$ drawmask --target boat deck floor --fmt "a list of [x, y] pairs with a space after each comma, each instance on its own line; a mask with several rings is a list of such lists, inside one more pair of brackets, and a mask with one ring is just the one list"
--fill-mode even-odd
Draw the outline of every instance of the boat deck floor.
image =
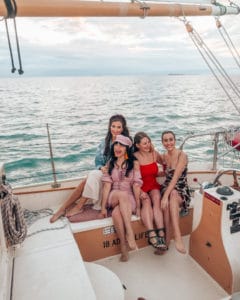
[[[181, 254], [176, 251], [172, 241], [169, 248], [165, 255], [154, 255], [154, 250], [151, 246], [140, 249], [137, 251], [130, 252], [129, 261], [124, 263], [119, 261], [119, 255], [99, 260], [95, 262], [112, 270], [120, 279], [125, 288], [125, 300], [136, 300], [141, 297], [147, 300], [175, 299], [180, 300], [182, 299], [187, 300], [211, 300], [230, 299], [229, 295], [193, 260], [189, 254]], [[183, 240], [188, 250], [189, 237], [187, 235]]]

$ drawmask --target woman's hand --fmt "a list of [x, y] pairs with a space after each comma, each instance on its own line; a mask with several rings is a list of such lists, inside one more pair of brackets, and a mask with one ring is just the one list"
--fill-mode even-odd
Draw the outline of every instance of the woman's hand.
[[101, 211], [102, 216], [105, 218], [107, 217], [107, 209], [106, 208], [102, 208]]
[[99, 169], [101, 170], [103, 174], [105, 174], [109, 171], [108, 170], [107, 166], [103, 166]]
[[141, 191], [140, 196], [140, 200], [142, 201], [147, 199], [148, 198], [148, 194], [145, 192]]
[[161, 208], [162, 210], [166, 210], [168, 207], [168, 201], [169, 203], [168, 198], [168, 196], [163, 196], [161, 200]]

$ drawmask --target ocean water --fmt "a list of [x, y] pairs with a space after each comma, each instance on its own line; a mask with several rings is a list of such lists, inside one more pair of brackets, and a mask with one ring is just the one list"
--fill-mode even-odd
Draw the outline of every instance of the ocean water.
[[[105, 136], [110, 116], [117, 113], [122, 113], [126, 117], [132, 137], [138, 131], [145, 131], [150, 135], [155, 146], [159, 151], [163, 151], [161, 144], [161, 131], [169, 129], [176, 132], [179, 144], [190, 133], [201, 133], [218, 128], [225, 128], [229, 126], [240, 126], [239, 115], [218, 84], [212, 76], [196, 76], [176, 75], [174, 76], [129, 76], [34, 78], [1, 79], [0, 84], [0, 165], [4, 164], [8, 181], [14, 186], [42, 182], [52, 180], [46, 125], [48, 122], [51, 136], [57, 178], [61, 179], [83, 175], [94, 168], [94, 160], [96, 148], [99, 143]], [[195, 143], [185, 147], [190, 159], [200, 160], [207, 160], [211, 158], [212, 152], [208, 149], [205, 138], [199, 138]], [[240, 83], [239, 76], [233, 78], [236, 83]]]

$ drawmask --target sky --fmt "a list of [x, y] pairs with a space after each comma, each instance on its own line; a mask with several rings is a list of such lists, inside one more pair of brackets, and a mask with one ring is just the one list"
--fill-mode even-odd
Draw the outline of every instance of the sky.
[[[78, 18], [16, 18], [24, 76], [72, 76], [85, 75], [89, 76], [102, 75], [147, 75], [176, 73], [187, 74], [195, 74], [209, 72], [207, 67], [189, 36], [182, 21], [175, 17], [117, 18]], [[187, 19], [220, 61], [229, 71], [239, 74], [239, 70], [216, 27], [214, 17], [191, 17]], [[0, 77], [19, 77], [18, 73], [11, 74], [11, 63], [4, 21], [0, 25]], [[222, 16], [220, 20], [230, 37], [236, 48], [240, 53], [240, 15], [235, 16]], [[19, 68], [15, 39], [12, 20], [8, 20], [9, 27], [15, 64], [17, 69]]]

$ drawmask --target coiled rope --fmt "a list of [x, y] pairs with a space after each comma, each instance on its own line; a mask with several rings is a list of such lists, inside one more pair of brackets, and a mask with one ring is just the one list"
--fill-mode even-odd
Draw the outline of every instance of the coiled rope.
[[1, 184], [0, 187], [1, 209], [2, 216], [5, 235], [8, 245], [13, 246], [22, 243], [26, 237], [27, 233], [27, 226], [23, 214], [23, 212], [18, 199], [17, 196], [13, 195], [11, 185], [7, 184]]

